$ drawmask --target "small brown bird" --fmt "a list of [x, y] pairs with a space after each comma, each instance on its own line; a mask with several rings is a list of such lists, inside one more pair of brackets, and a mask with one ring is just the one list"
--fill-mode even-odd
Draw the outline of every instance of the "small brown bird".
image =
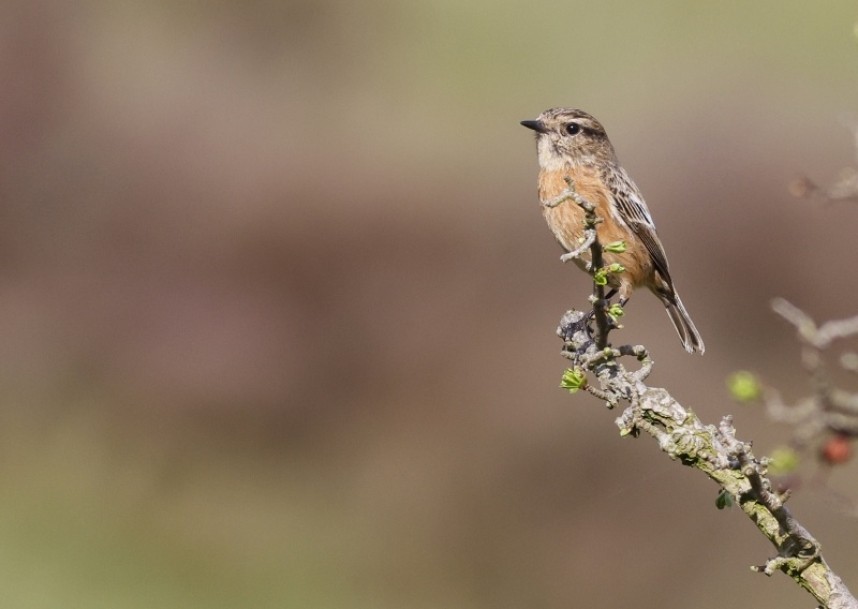
[[[596, 212], [602, 221], [597, 228], [597, 235], [602, 244], [624, 240], [627, 249], [622, 253], [604, 252], [605, 264], [619, 263], [626, 269], [623, 273], [609, 275], [609, 285], [619, 292], [620, 304], [624, 304], [636, 287], [647, 287], [662, 301], [686, 351], [703, 353], [705, 348], [702, 339], [679, 298], [669, 272], [668, 262], [649, 210], [638, 188], [619, 162], [603, 127], [594, 117], [578, 109], [552, 108], [544, 112], [535, 120], [521, 121], [522, 125], [535, 131], [539, 165], [538, 194], [543, 206], [543, 214], [556, 239], [567, 252], [575, 250], [582, 242], [584, 235], [584, 211], [571, 199], [555, 206], [547, 205], [569, 188], [564, 178], [571, 178], [578, 193], [596, 207]], [[588, 251], [574, 261], [585, 270], [590, 261]]]

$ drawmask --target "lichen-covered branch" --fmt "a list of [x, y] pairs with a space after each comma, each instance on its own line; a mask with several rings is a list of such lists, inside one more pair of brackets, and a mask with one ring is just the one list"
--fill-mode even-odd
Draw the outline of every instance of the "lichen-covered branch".
[[[705, 424], [692, 412], [685, 408], [664, 389], [647, 386], [645, 382], [654, 364], [644, 346], [628, 346], [614, 347], [609, 344], [608, 335], [613, 328], [609, 321], [604, 327], [597, 322], [598, 333], [595, 341], [589, 325], [592, 314], [569, 310], [561, 320], [557, 333], [563, 341], [562, 355], [571, 362], [561, 385], [573, 392], [585, 391], [604, 401], [609, 408], [624, 407], [616, 422], [622, 435], [636, 437], [644, 433], [652, 437], [670, 458], [700, 471], [720, 486], [719, 506], [728, 501], [737, 504], [776, 549], [776, 555], [752, 569], [770, 576], [776, 571], [784, 572], [815, 597], [820, 606], [831, 609], [858, 609], [858, 602], [824, 560], [819, 544], [784, 505], [787, 497], [777, 493], [767, 476], [767, 459], [756, 458], [749, 443], [738, 439], [730, 416], [724, 417], [718, 426]], [[592, 261], [590, 272], [594, 277], [600, 267], [596, 262], [602, 248], [596, 235], [593, 206], [574, 192], [574, 187], [571, 183], [569, 191], [559, 198], [580, 205], [587, 213]], [[604, 294], [595, 289], [594, 311], [599, 312], [599, 300], [605, 314]], [[626, 369], [627, 358], [634, 358], [634, 367]]]

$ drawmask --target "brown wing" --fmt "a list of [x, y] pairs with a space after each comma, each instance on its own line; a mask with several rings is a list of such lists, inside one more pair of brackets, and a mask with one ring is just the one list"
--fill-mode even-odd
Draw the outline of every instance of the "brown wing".
[[667, 258], [664, 249], [656, 232], [656, 227], [641, 193], [624, 169], [614, 166], [606, 172], [605, 181], [613, 197], [621, 218], [642, 241], [651, 257], [655, 269], [667, 283], [673, 293], [672, 281], [670, 277]]

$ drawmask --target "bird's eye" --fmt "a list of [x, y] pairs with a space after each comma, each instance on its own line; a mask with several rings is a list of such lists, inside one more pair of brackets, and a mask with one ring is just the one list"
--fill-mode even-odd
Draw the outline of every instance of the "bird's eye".
[[575, 135], [581, 132], [581, 126], [577, 123], [572, 122], [567, 125], [565, 129], [569, 135]]

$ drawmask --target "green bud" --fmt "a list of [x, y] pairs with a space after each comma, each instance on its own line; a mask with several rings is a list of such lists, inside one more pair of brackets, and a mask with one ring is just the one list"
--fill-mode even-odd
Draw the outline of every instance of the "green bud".
[[736, 400], [740, 402], [749, 402], [759, 399], [762, 391], [759, 383], [756, 378], [752, 373], [745, 371], [737, 371], [727, 379], [727, 385], [732, 396]]
[[604, 251], [612, 253], [624, 253], [627, 248], [625, 241], [619, 240], [608, 244], [604, 246]]
[[624, 272], [626, 269], [621, 264], [617, 263], [613, 263], [607, 267], [607, 272], [616, 274]]
[[622, 307], [619, 303], [615, 303], [609, 306], [607, 310], [607, 314], [612, 318], [616, 320], [624, 315], [624, 311]]
[[717, 509], [722, 510], [726, 508], [732, 507], [733, 503], [733, 498], [731, 494], [725, 490], [722, 489], [716, 499], [716, 505]]
[[792, 449], [788, 447], [780, 447], [772, 451], [768, 461], [768, 470], [774, 475], [783, 475], [788, 474], [794, 471], [798, 468], [800, 461], [799, 455]]
[[607, 273], [606, 269], [602, 268], [594, 272], [593, 279], [595, 284], [598, 285], [603, 286], [607, 285]]
[[587, 381], [585, 372], [579, 367], [567, 369], [563, 374], [560, 387], [567, 390], [571, 393], [575, 393], [580, 389], [586, 387]]

